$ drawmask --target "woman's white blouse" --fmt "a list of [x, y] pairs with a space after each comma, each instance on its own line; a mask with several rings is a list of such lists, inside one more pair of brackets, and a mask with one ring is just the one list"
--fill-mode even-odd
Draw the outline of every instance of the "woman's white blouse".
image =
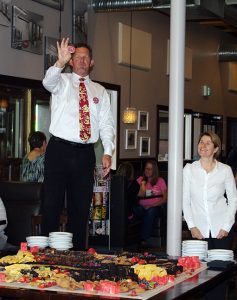
[[[211, 172], [207, 173], [202, 167], [200, 161], [196, 161], [191, 164], [186, 164], [183, 171], [183, 208], [184, 218], [186, 221], [189, 228], [197, 227], [205, 238], [209, 237], [210, 231], [212, 237], [215, 238], [221, 229], [229, 232], [235, 221], [235, 215], [237, 207], [237, 194], [236, 185], [231, 168], [227, 165], [216, 161], [216, 166]], [[223, 196], [226, 191], [227, 199]]]

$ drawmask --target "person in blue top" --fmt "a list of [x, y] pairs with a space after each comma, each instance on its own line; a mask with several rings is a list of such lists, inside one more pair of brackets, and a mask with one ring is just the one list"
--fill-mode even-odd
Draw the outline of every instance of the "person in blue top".
[[30, 147], [30, 152], [26, 154], [24, 158], [23, 159], [22, 164], [21, 177], [22, 181], [31, 182], [43, 182], [44, 178], [44, 170], [45, 152], [47, 144], [47, 140], [45, 135], [44, 133], [39, 131], [36, 131], [29, 134], [28, 140]]

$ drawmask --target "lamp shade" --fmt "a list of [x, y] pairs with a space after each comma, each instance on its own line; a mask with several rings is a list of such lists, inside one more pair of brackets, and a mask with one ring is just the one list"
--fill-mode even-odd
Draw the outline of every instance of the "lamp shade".
[[133, 124], [135, 123], [137, 119], [137, 115], [136, 108], [128, 107], [124, 110], [123, 115], [123, 122], [126, 124]]
[[1, 100], [0, 98], [0, 108], [6, 109], [7, 108], [9, 104], [7, 99], [2, 98]]

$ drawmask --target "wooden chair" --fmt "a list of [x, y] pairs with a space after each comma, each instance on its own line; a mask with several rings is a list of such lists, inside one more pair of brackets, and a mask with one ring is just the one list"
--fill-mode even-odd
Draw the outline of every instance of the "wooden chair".
[[[32, 231], [32, 235], [41, 235], [41, 229], [42, 219], [42, 215], [32, 215], [31, 222]], [[66, 227], [68, 219], [68, 217], [66, 213], [62, 213], [60, 216], [60, 220], [59, 231], [65, 232], [66, 231]]]

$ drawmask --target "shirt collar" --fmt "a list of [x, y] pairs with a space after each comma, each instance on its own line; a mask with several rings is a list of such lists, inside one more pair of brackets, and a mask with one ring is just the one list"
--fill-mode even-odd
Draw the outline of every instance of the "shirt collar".
[[[215, 158], [215, 166], [212, 171], [212, 172], [217, 169], [218, 169], [218, 165], [219, 165], [217, 160]], [[204, 170], [201, 164], [200, 158], [198, 161], [199, 168], [203, 169]]]
[[73, 80], [74, 81], [78, 83], [79, 83], [80, 79], [81, 78], [85, 78], [85, 81], [83, 82], [87, 82], [86, 83], [90, 81], [89, 75], [88, 75], [84, 77], [80, 76], [77, 74], [73, 72], [72, 74]]

